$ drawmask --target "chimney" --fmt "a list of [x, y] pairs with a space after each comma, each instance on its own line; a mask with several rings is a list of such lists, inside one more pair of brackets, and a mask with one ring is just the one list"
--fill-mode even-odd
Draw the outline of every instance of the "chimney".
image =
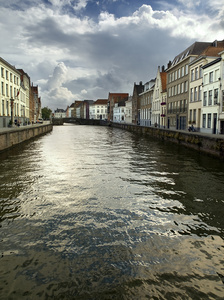
[[172, 63], [170, 60], [169, 63], [167, 65], [167, 69], [169, 69], [171, 67]]
[[139, 85], [142, 86], [142, 81], [141, 82], [140, 80]]
[[165, 66], [163, 64], [162, 68], [162, 72], [165, 72]]
[[213, 46], [216, 47], [217, 47], [218, 43], [218, 41], [216, 39], [213, 43]]

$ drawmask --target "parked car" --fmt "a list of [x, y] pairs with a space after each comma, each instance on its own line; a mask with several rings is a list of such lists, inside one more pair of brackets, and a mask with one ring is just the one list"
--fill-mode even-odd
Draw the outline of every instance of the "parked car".
[[41, 118], [40, 117], [37, 121], [37, 123], [43, 123], [43, 119]]

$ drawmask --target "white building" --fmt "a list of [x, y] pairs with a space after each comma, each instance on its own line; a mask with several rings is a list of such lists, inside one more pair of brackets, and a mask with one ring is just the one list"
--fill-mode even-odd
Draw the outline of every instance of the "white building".
[[125, 103], [125, 123], [131, 124], [132, 122], [132, 98], [131, 95]]
[[66, 118], [66, 111], [63, 109], [59, 109], [57, 108], [54, 113], [54, 118]]
[[[1, 80], [0, 95], [0, 127], [7, 127], [13, 118], [13, 123], [16, 116], [17, 117], [21, 117], [21, 113], [25, 110], [26, 112], [26, 94], [25, 90], [21, 85], [20, 79], [21, 73], [14, 67], [0, 57], [0, 76]], [[13, 110], [13, 116], [11, 115]]]
[[115, 105], [113, 109], [113, 122], [124, 123], [125, 123], [125, 114], [126, 112], [125, 101], [122, 101], [118, 103], [115, 103]]
[[159, 66], [157, 70], [157, 75], [156, 77], [154, 90], [152, 102], [152, 125], [155, 126], [161, 127], [165, 127], [166, 123], [166, 104], [167, 100], [166, 83], [166, 79], [167, 75], [163, 66], [161, 72]]
[[219, 127], [221, 135], [222, 134], [224, 134], [224, 51], [220, 52], [221, 57], [220, 66], [220, 71], [221, 75], [219, 88], [218, 99], [219, 100], [217, 100], [220, 105], [219, 117], [220, 127]]
[[223, 107], [222, 102], [220, 106], [220, 103], [222, 94], [221, 89], [221, 83], [223, 76], [221, 73], [221, 67], [223, 64], [223, 59], [224, 58], [220, 57], [210, 62], [202, 67], [203, 71], [203, 91], [202, 114], [202, 120], [201, 132], [208, 133], [216, 134], [221, 132], [221, 120], [219, 120], [219, 117], [222, 116], [223, 111]]
[[104, 120], [107, 119], [107, 107], [108, 99], [98, 99], [93, 103], [89, 105], [89, 118], [92, 119], [100, 120], [100, 119]]

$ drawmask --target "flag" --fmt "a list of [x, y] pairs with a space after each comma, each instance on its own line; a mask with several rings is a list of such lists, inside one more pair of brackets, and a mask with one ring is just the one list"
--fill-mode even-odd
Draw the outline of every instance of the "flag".
[[20, 93], [20, 88], [17, 93], [17, 97], [16, 95], [17, 99]]

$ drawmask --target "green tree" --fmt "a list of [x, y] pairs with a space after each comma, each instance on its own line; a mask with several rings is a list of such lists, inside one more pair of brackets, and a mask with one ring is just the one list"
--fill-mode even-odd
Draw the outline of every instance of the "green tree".
[[52, 111], [52, 110], [47, 107], [43, 107], [45, 108], [42, 108], [41, 112], [42, 110], [42, 118], [45, 120], [50, 118]]

